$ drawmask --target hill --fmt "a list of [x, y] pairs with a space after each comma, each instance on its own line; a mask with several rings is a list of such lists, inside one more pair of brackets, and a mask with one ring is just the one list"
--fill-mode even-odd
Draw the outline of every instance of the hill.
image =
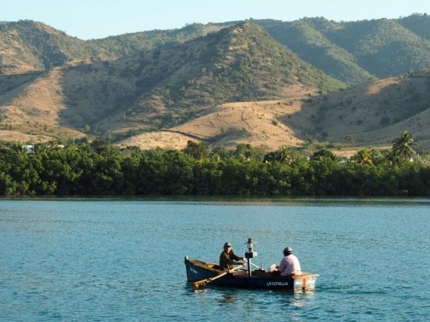
[[175, 30], [144, 32], [87, 41], [83, 41], [38, 22], [26, 21], [0, 24], [0, 139], [19, 142], [62, 141], [88, 139], [103, 136], [122, 146], [135, 145], [143, 148], [164, 147], [183, 148], [188, 140], [200, 141], [212, 146], [220, 145], [231, 148], [242, 142], [271, 150], [287, 145], [297, 146], [323, 140], [340, 153], [368, 146], [387, 146], [403, 130], [407, 130], [420, 142], [423, 149], [430, 149], [427, 126], [430, 100], [429, 72], [424, 68], [430, 58], [429, 36], [425, 29], [430, 23], [426, 15], [414, 15], [407, 18], [338, 23], [321, 18], [307, 18], [292, 22], [269, 20], [255, 20], [204, 25], [194, 24]]
[[1, 125], [3, 129], [31, 134], [70, 137], [82, 137], [84, 133], [96, 136], [104, 134], [130, 136], [134, 132], [167, 129], [208, 113], [207, 109], [229, 102], [280, 99], [291, 96], [292, 89], [300, 88], [300, 95], [339, 90], [344, 85], [301, 60], [297, 55], [275, 41], [261, 28], [249, 22], [245, 22], [182, 44], [141, 53], [137, 56], [116, 61], [87, 60], [70, 61], [61, 67], [55, 67], [46, 72], [32, 74], [26, 77], [4, 76], [0, 88], [0, 103], [3, 107]]
[[[396, 19], [384, 19], [343, 22], [330, 21], [324, 18], [305, 18], [290, 22], [267, 19], [249, 21], [264, 28], [275, 40], [296, 53], [300, 58], [321, 70], [326, 74], [349, 84], [358, 84], [374, 79], [401, 75], [411, 71], [418, 71], [427, 67], [430, 57], [429, 50], [430, 38], [428, 30], [430, 23], [430, 16], [415, 14], [408, 17]], [[25, 20], [0, 24], [0, 74], [18, 74], [28, 71], [43, 71], [55, 66], [60, 66], [70, 60], [94, 59], [107, 60], [115, 60], [134, 56], [150, 50], [165, 48], [229, 28], [241, 21], [235, 21], [222, 23], [192, 24], [179, 29], [145, 31], [84, 41], [66, 34], [39, 22]]]
[[236, 24], [232, 22], [223, 24], [210, 24], [206, 25], [196, 24], [173, 30], [158, 30], [133, 33], [85, 41], [70, 36], [43, 23], [30, 20], [22, 20], [0, 24], [0, 74], [6, 75], [19, 74], [36, 71], [46, 71], [53, 67], [60, 66], [72, 60], [85, 60], [89, 59], [114, 60], [133, 56], [145, 51], [169, 46], [203, 36]]
[[284, 146], [302, 146], [314, 141], [329, 142], [328, 146], [338, 154], [347, 156], [364, 147], [389, 148], [393, 141], [406, 128], [420, 144], [420, 148], [425, 151], [430, 151], [430, 133], [428, 129], [430, 122], [430, 73], [425, 73], [384, 79], [321, 96], [299, 96], [303, 91], [298, 90], [297, 96], [280, 100], [226, 104], [221, 105], [201, 117], [172, 128], [167, 132], [154, 132], [141, 134], [123, 141], [122, 145], [135, 145], [144, 148], [153, 148], [165, 146], [175, 148], [184, 148], [188, 139], [192, 140], [221, 145], [232, 148], [241, 143], [249, 144], [269, 150], [274, 150]]

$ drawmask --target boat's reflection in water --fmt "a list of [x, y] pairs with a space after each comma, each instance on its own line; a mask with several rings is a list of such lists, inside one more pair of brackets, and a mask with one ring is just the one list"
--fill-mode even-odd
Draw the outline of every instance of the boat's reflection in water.
[[214, 288], [209, 288], [205, 291], [201, 290], [197, 292], [216, 292], [219, 296], [216, 300], [220, 305], [233, 304], [241, 302], [250, 308], [258, 304], [259, 307], [266, 302], [272, 306], [275, 301], [283, 305], [287, 305], [298, 308], [299, 307], [303, 307], [310, 303], [315, 297], [315, 292], [294, 293], [290, 291], [257, 290]]

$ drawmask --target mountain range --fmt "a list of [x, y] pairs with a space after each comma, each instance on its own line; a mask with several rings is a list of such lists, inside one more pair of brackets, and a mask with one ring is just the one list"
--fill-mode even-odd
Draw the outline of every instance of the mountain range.
[[403, 130], [408, 130], [421, 144], [422, 149], [430, 148], [429, 118], [430, 96], [430, 74], [428, 70], [430, 59], [430, 16], [416, 14], [405, 18], [349, 22], [336, 22], [321, 18], [306, 18], [291, 22], [272, 20], [250, 20], [211, 24], [192, 24], [180, 29], [140, 32], [84, 41], [39, 22], [25, 21], [0, 23], [0, 140], [21, 142], [66, 141], [107, 137], [114, 143], [124, 146], [134, 145], [143, 148], [183, 148], [190, 139], [212, 146], [220, 145], [231, 148], [244, 143], [271, 150], [286, 146], [300, 146], [310, 142], [326, 142], [340, 153], [364, 147], [386, 147]]

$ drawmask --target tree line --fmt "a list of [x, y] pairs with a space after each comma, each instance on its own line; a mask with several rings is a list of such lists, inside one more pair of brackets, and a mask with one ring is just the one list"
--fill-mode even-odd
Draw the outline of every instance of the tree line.
[[308, 156], [298, 149], [284, 147], [276, 151], [266, 153], [249, 145], [241, 144], [231, 151], [222, 147], [208, 148], [205, 144], [189, 141], [184, 150], [164, 150], [160, 149], [144, 150], [134, 147], [121, 150], [107, 141], [99, 140], [90, 143], [73, 144], [62, 148], [40, 144], [35, 147], [35, 153], [26, 153], [19, 144], [0, 143], [0, 195], [6, 196], [29, 195], [39, 196], [56, 195], [94, 196], [183, 195], [264, 196], [430, 196], [430, 167], [417, 159], [413, 160], [415, 143], [409, 132], [405, 131], [393, 143], [392, 149], [385, 151], [363, 149], [359, 151], [349, 160], [340, 160], [330, 150], [322, 149]]

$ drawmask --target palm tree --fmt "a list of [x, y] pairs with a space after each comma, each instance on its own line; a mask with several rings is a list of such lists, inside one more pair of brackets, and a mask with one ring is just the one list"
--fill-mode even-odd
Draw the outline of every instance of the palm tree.
[[360, 164], [364, 164], [373, 165], [372, 154], [372, 152], [367, 149], [361, 149], [354, 155], [352, 159], [358, 163]]
[[410, 160], [412, 156], [416, 153], [414, 149], [414, 147], [418, 146], [418, 143], [414, 141], [413, 137], [412, 136], [409, 132], [405, 130], [401, 134], [398, 138], [394, 139], [392, 143], [393, 143], [391, 152], [391, 156], [393, 161], [408, 160]]
[[284, 146], [281, 149], [267, 153], [264, 157], [264, 162], [277, 162], [291, 164], [293, 161], [293, 157], [290, 150]]

